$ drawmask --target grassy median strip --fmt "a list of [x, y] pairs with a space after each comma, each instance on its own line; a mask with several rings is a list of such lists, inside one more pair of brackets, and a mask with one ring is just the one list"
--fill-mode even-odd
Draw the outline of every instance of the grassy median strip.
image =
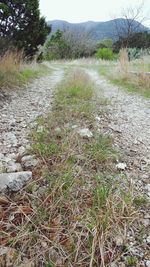
[[[95, 121], [97, 100], [100, 106], [101, 100], [95, 99], [94, 86], [87, 75], [84, 72], [74, 71], [58, 88], [56, 93], [55, 100], [51, 114], [47, 119], [39, 118], [36, 131], [32, 133], [33, 147], [33, 151], [41, 161], [34, 174], [35, 178], [23, 191], [18, 193], [17, 198], [19, 202], [18, 206], [23, 205], [26, 207], [20, 209], [21, 219], [16, 222], [9, 222], [13, 237], [9, 238], [9, 244], [11, 248], [19, 249], [19, 253], [33, 263], [33, 266], [38, 266], [43, 259], [45, 267], [59, 266], [63, 267], [74, 266], [90, 267], [99, 266], [105, 266], [121, 257], [126, 252], [127, 248], [125, 243], [127, 230], [131, 227], [137, 215], [133, 203], [134, 200], [131, 187], [126, 179], [116, 179], [117, 175], [114, 170], [114, 164], [118, 156], [113, 147], [113, 141], [110, 136], [100, 134], [97, 130], [97, 125]], [[94, 136], [91, 137], [81, 137], [79, 130], [83, 128], [88, 128]], [[7, 233], [2, 239], [7, 243]], [[15, 264], [17, 265], [18, 256]]]

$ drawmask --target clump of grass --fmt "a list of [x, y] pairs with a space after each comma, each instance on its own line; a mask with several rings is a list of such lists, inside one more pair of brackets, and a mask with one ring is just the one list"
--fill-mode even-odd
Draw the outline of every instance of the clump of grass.
[[108, 163], [113, 161], [113, 159], [116, 159], [117, 154], [115, 150], [114, 150], [112, 146], [112, 142], [113, 142], [111, 137], [107, 135], [100, 135], [100, 134], [96, 136], [95, 137], [90, 143], [86, 145], [86, 151], [89, 156], [91, 160], [98, 162], [100, 164]]
[[14, 51], [7, 51], [2, 57], [1, 55], [0, 62], [0, 87], [12, 85], [16, 83], [16, 76], [20, 69], [23, 59], [23, 54], [22, 52]]
[[78, 70], [77, 69], [73, 76], [72, 75], [66, 83], [64, 82], [63, 88], [60, 90], [59, 88], [56, 96], [57, 102], [60, 101], [58, 102], [66, 101], [67, 104], [71, 104], [73, 103], [69, 101], [76, 101], [83, 100], [84, 102], [87, 101], [91, 100], [91, 99], [93, 95], [93, 85], [89, 78], [85, 73]]
[[12, 88], [16, 86], [21, 85], [27, 82], [32, 78], [36, 78], [45, 73], [49, 69], [45, 66], [34, 64], [25, 62], [24, 56], [22, 51], [7, 51], [4, 55], [0, 57], [0, 88]]
[[1, 55], [0, 62], [0, 68], [1, 72], [5, 73], [18, 71], [19, 70], [21, 65], [23, 62], [23, 53], [22, 51], [18, 52], [20, 51], [7, 51], [2, 57]]
[[137, 258], [133, 256], [129, 256], [131, 257], [127, 257], [126, 264], [126, 266], [136, 266], [137, 262]]
[[[107, 175], [112, 173], [106, 162], [113, 165], [114, 155], [114, 150], [112, 146], [112, 138], [104, 136], [99, 137], [95, 134], [96, 130], [94, 113], [95, 111], [94, 106], [95, 100], [93, 85], [87, 75], [81, 72], [79, 76], [76, 72], [58, 87], [52, 112], [48, 119], [39, 119], [39, 124], [43, 126], [40, 131], [32, 133], [33, 147], [33, 151], [41, 159], [41, 163], [35, 173], [35, 179], [21, 192], [13, 199], [13, 205], [8, 206], [6, 215], [2, 225], [3, 231], [2, 236], [3, 244], [21, 252], [27, 258], [33, 261], [35, 266], [40, 266], [41, 257], [45, 266], [83, 266], [87, 267], [106, 266], [113, 261], [119, 258], [123, 253], [123, 246], [118, 249], [115, 242], [115, 237], [119, 231], [125, 238], [128, 227], [130, 228], [135, 218], [135, 212], [132, 195], [128, 197], [130, 188], [127, 182], [127, 192], [122, 190], [121, 186], [113, 180], [107, 179]], [[89, 139], [80, 138], [72, 125], [87, 126], [93, 131], [93, 138]], [[80, 111], [77, 109], [86, 103], [91, 104], [90, 114], [88, 110]], [[9, 220], [9, 231], [8, 229], [6, 219]], [[15, 215], [9, 219], [10, 213]], [[18, 264], [16, 259], [14, 266]]]
[[120, 50], [119, 55], [119, 67], [120, 71], [124, 78], [128, 77], [129, 75], [129, 63], [127, 50], [123, 48], [123, 49]]
[[128, 57], [127, 53], [125, 49], [124, 49], [120, 51], [120, 55], [119, 66], [120, 73], [119, 77], [117, 72], [117, 79], [115, 73], [114, 74], [113, 80], [112, 80], [115, 84], [120, 85], [125, 88], [129, 90], [128, 91], [132, 92], [136, 92], [141, 94], [149, 98], [150, 96], [150, 75], [148, 75], [147, 70], [148, 69], [147, 65], [148, 65], [146, 57], [138, 61], [141, 63], [139, 63], [140, 67], [137, 71], [135, 66], [134, 68], [134, 63], [128, 61]]
[[134, 74], [129, 76], [128, 78], [126, 77], [121, 78], [121, 76], [118, 80], [118, 78], [113, 78], [112, 80], [113, 84], [118, 85], [130, 92], [138, 93], [142, 95], [147, 98], [150, 98], [150, 77], [147, 75], [143, 73], [135, 75]]
[[134, 198], [134, 203], [135, 207], [140, 208], [146, 207], [148, 204], [148, 198], [144, 195], [142, 196], [138, 196]]

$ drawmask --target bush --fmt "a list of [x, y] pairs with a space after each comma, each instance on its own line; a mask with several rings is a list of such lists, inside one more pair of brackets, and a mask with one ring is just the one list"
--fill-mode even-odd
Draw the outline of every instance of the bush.
[[138, 59], [144, 56], [148, 56], [149, 54], [148, 49], [139, 49], [135, 47], [136, 48], [128, 48], [127, 50], [129, 58], [129, 60], [133, 60]]
[[100, 59], [109, 60], [113, 60], [114, 58], [114, 56], [112, 50], [109, 48], [99, 48], [96, 53], [96, 58]]

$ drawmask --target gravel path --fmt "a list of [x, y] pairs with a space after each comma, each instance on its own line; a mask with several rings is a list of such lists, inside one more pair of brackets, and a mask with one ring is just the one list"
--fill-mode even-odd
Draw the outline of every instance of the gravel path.
[[[148, 196], [150, 201], [150, 100], [147, 100], [138, 95], [128, 93], [109, 83], [105, 78], [100, 76], [97, 71], [86, 69], [86, 71], [90, 76], [97, 86], [97, 92], [99, 97], [103, 96], [107, 98], [110, 102], [107, 107], [108, 112], [106, 114], [101, 120], [98, 127], [104, 132], [112, 135], [114, 139], [114, 144], [118, 149], [122, 151], [122, 162], [127, 163], [127, 168], [124, 173], [126, 174], [128, 178], [131, 178], [137, 189], [137, 192], [141, 192]], [[37, 117], [45, 115], [49, 113], [52, 101], [54, 89], [58, 82], [63, 78], [64, 74], [63, 70], [54, 68], [53, 74], [33, 81], [25, 88], [16, 90], [11, 93], [11, 98], [1, 102], [4, 104], [0, 107], [0, 133], [1, 137], [0, 142], [0, 174], [4, 166], [6, 172], [13, 172], [11, 173], [22, 171], [22, 166], [18, 166], [15, 161], [18, 154], [20, 155], [29, 144], [28, 133], [35, 126]], [[149, 252], [150, 238], [150, 216], [149, 209], [146, 208], [141, 211], [141, 215], [139, 219], [139, 227], [143, 227], [144, 231], [142, 243], [137, 238], [137, 230], [128, 233], [128, 242], [130, 254], [139, 258], [140, 264], [136, 266], [146, 267], [150, 267], [150, 256]], [[27, 158], [26, 162], [29, 167], [31, 160], [34, 166], [34, 159]], [[124, 267], [126, 266], [121, 263], [112, 266]]]
[[[87, 70], [88, 73], [95, 82], [97, 86], [97, 90], [98, 94], [102, 95], [107, 98], [111, 102], [108, 106], [108, 113], [106, 125], [104, 124], [103, 126], [113, 136], [116, 146], [122, 149], [123, 153], [125, 153], [125, 161], [127, 159], [128, 169], [134, 171], [134, 175], [136, 178], [138, 174], [140, 177], [139, 183], [144, 182], [144, 185], [150, 183], [150, 100], [146, 99], [139, 95], [128, 93], [122, 90], [108, 82], [105, 78], [100, 76], [96, 71], [92, 70]], [[132, 174], [133, 177], [133, 171]]]
[[24, 148], [28, 147], [29, 141], [27, 137], [29, 130], [34, 127], [36, 118], [49, 112], [52, 100], [53, 95], [53, 91], [56, 85], [63, 77], [63, 71], [60, 69], [54, 69], [53, 73], [48, 76], [45, 76], [35, 80], [24, 88], [21, 88], [11, 92], [10, 99], [6, 100], [0, 108], [0, 161], [0, 169], [2, 168], [2, 164], [6, 166], [9, 161], [15, 158], [18, 153], [24, 150]]
[[[86, 71], [97, 85], [97, 95], [102, 96], [111, 101], [108, 103], [106, 116], [100, 122], [100, 129], [105, 133], [109, 133], [113, 137], [115, 146], [122, 152], [122, 162], [127, 164], [127, 169], [123, 172], [134, 185], [135, 191], [137, 195], [143, 195], [147, 197], [148, 201], [147, 207], [141, 209], [138, 228], [128, 233], [128, 243], [130, 254], [140, 259], [138, 266], [145, 266], [150, 267], [150, 196], [150, 100], [145, 99], [141, 96], [125, 92], [123, 89], [114, 86], [103, 77], [100, 76], [97, 71], [91, 70], [86, 70]], [[141, 229], [143, 229], [143, 234], [142, 239], [138, 238], [141, 234]], [[125, 266], [120, 263], [120, 266]]]

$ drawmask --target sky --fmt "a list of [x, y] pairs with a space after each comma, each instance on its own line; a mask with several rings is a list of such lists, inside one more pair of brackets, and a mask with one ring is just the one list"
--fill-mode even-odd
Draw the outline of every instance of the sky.
[[[116, 17], [120, 17], [121, 9], [124, 8], [131, 6], [137, 6], [143, 0], [40, 0], [40, 6], [41, 14], [45, 16], [47, 20], [56, 20], [54, 19], [64, 20], [70, 22], [75, 22], [73, 23], [88, 21], [106, 21], [112, 19]], [[145, 15], [148, 16], [149, 13], [150, 15], [150, 0], [145, 0], [144, 2], [144, 6], [143, 10]], [[150, 26], [150, 20], [146, 20], [144, 24], [148, 26]]]

